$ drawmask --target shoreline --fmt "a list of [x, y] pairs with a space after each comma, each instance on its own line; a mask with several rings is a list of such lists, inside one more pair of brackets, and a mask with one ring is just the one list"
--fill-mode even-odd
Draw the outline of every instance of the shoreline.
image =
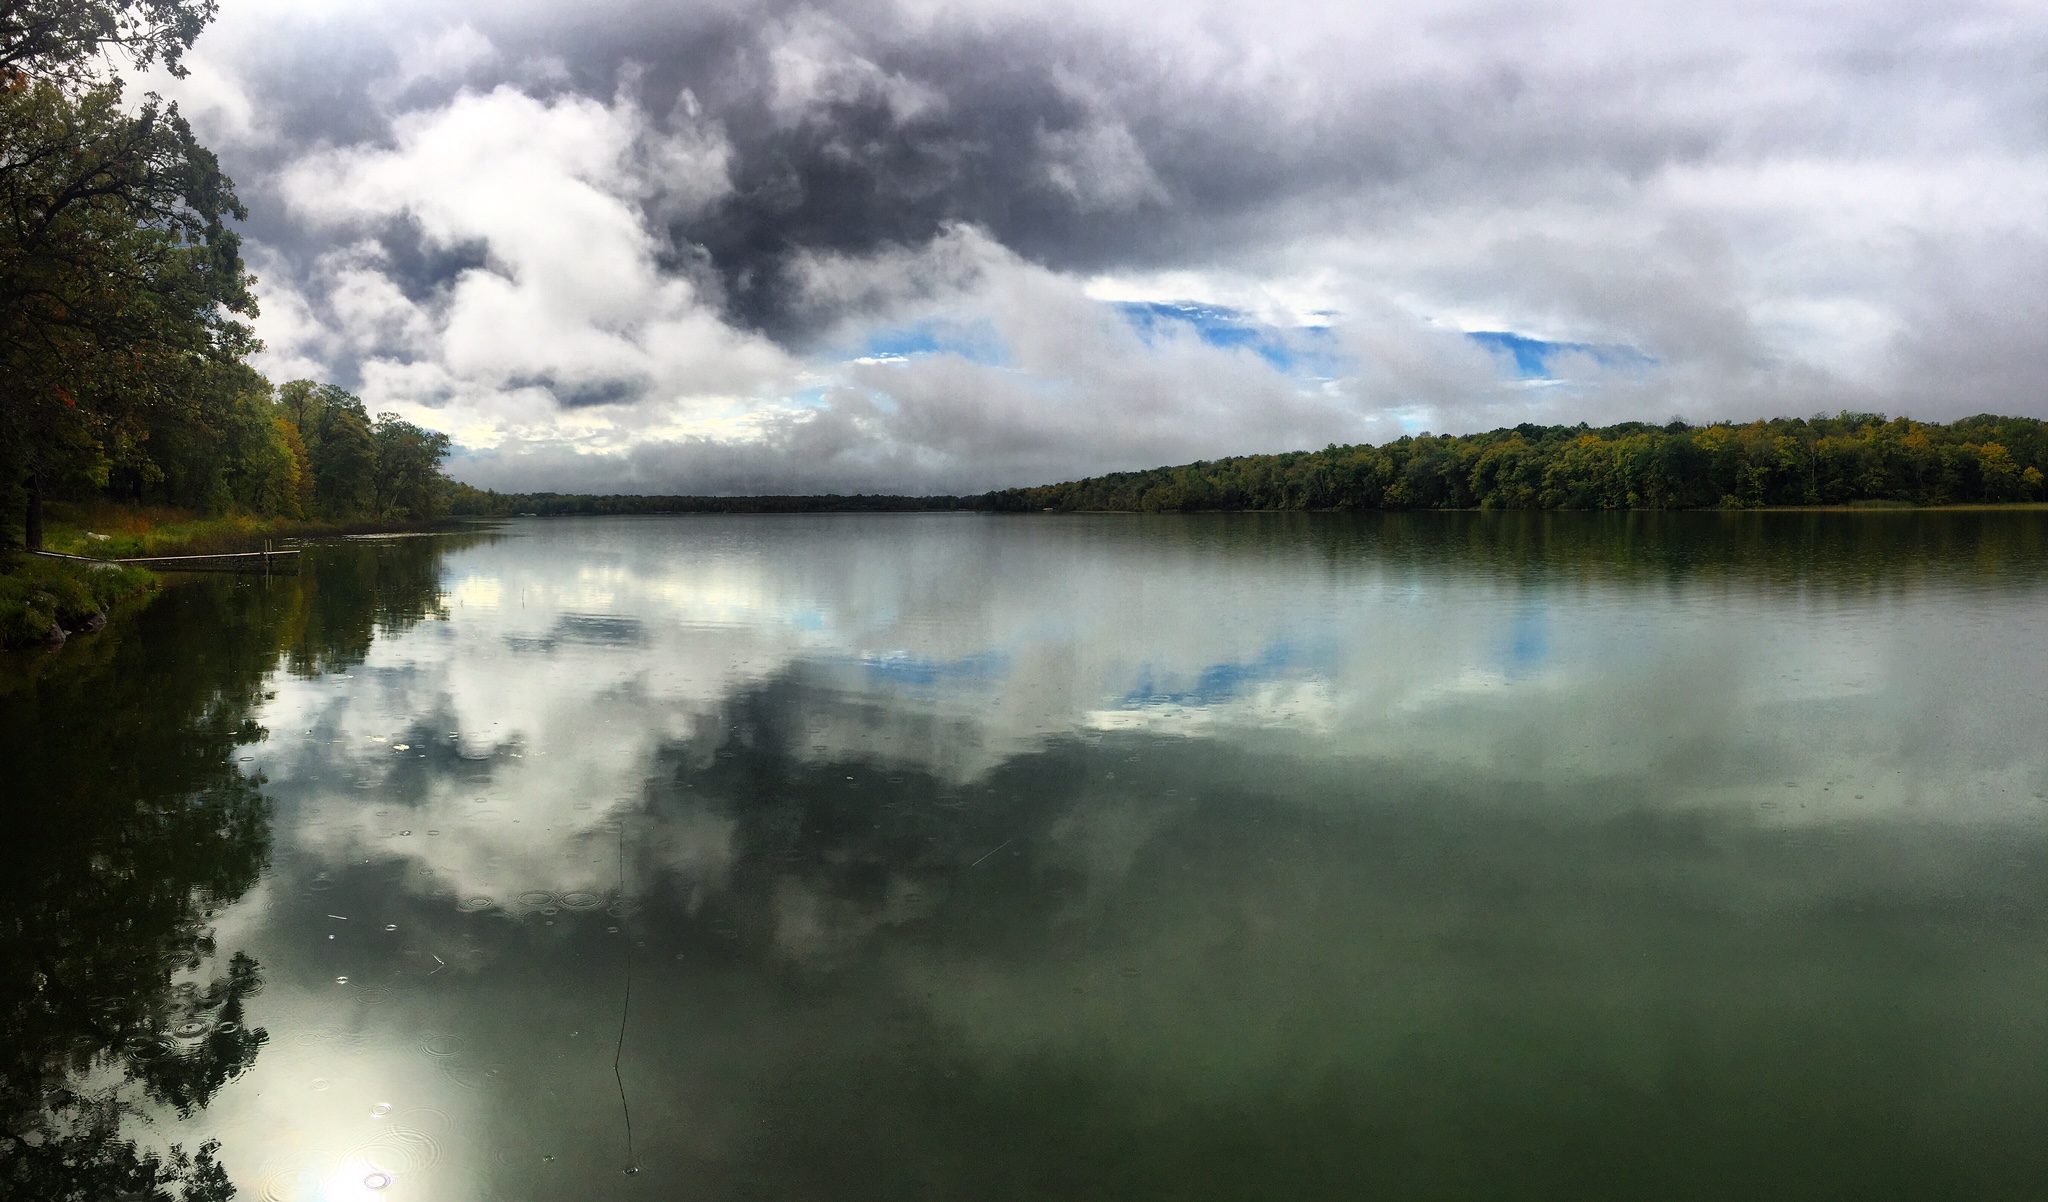
[[[52, 523], [41, 550], [107, 562], [206, 554], [243, 554], [263, 551], [267, 541], [275, 551], [284, 543], [301, 543], [353, 535], [428, 532], [449, 526], [449, 518], [420, 521], [409, 519], [358, 519], [327, 521], [277, 518], [263, 519], [239, 515], [214, 518], [183, 518], [153, 523], [147, 515], [104, 510]], [[110, 526], [112, 533], [99, 533], [92, 525]]]
[[1847, 513], [2048, 512], [2048, 501], [1974, 502], [1933, 505], [1858, 502], [1797, 506], [1656, 508], [1279, 508], [1238, 508], [1178, 509], [1096, 508], [1009, 510], [988, 508], [872, 509], [863, 508], [790, 510], [769, 508], [691, 509], [656, 509], [618, 512], [582, 511], [488, 514], [457, 514], [415, 531], [383, 531], [387, 533], [435, 533], [459, 526], [513, 521], [597, 518], [725, 517], [908, 516], [943, 515], [1017, 517], [1071, 515], [1175, 516], [1234, 514], [1427, 514], [1431, 513], [1494, 514], [1674, 514]]
[[[180, 573], [176, 565], [123, 562], [207, 555], [235, 556], [262, 552], [266, 543], [295, 545], [354, 536], [429, 534], [454, 527], [450, 519], [313, 521], [291, 519], [209, 518], [180, 516], [159, 524], [145, 512], [102, 509], [88, 514], [74, 513], [52, 526], [41, 555], [17, 548], [0, 551], [0, 656], [28, 658], [63, 649], [73, 637], [101, 631], [126, 605], [145, 602], [165, 586], [158, 572]], [[114, 527], [139, 525], [143, 528], [102, 535], [90, 529], [94, 524]]]
[[34, 653], [40, 650], [56, 651], [68, 644], [73, 636], [98, 632], [126, 603], [146, 599], [162, 586], [156, 574], [130, 565], [76, 563], [37, 557], [26, 553], [11, 553], [0, 559], [0, 653]]
[[1262, 508], [1156, 510], [1095, 508], [971, 511], [1002, 516], [1089, 515], [1168, 516], [1232, 514], [1417, 514], [1440, 513], [1479, 514], [1606, 514], [1610, 515], [1675, 514], [1804, 514], [1818, 513], [1885, 514], [1975, 512], [2048, 512], [2048, 501], [2022, 501], [2018, 502], [1974, 502], [1934, 505], [1847, 503], [1798, 506], [1584, 509], [1562, 508], [1326, 508], [1304, 509]]

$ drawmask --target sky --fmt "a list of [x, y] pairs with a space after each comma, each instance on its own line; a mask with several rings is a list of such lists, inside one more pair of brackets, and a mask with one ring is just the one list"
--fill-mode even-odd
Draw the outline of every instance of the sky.
[[971, 492], [1207, 458], [1543, 422], [1748, 418], [1856, 409], [1940, 420], [1987, 411], [2048, 417], [2048, 17], [2038, 1], [1823, 3], [1188, 3], [878, 0], [806, 5], [753, 0], [225, 0], [178, 79], [140, 80], [176, 101], [240, 188], [268, 376], [327, 380], [455, 440], [451, 475], [493, 489], [660, 493]]

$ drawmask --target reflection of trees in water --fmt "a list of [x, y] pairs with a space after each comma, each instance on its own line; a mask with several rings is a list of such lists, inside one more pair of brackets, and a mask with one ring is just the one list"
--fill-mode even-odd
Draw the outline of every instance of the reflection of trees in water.
[[1726, 584], [1759, 591], [1807, 588], [1848, 596], [1951, 585], [2038, 582], [2048, 577], [2048, 512], [1955, 512], [1632, 514], [1441, 514], [1439, 533], [1430, 529], [1430, 520], [1377, 523], [1379, 552], [1410, 563], [1455, 567], [1462, 563], [1537, 574], [1549, 583], [1609, 582], [1623, 585]]
[[146, 608], [0, 682], [0, 763], [8, 764], [8, 838], [0, 843], [0, 1150], [0, 1193], [49, 1201], [115, 1197], [224, 1199], [234, 1192], [214, 1144], [144, 1148], [129, 1136], [128, 1121], [146, 1108], [191, 1115], [252, 1064], [267, 1034], [245, 1024], [245, 999], [262, 987], [259, 965], [238, 951], [221, 967], [210, 920], [251, 886], [269, 856], [269, 810], [260, 783], [236, 769], [232, 750], [265, 735], [251, 718], [281, 652], [292, 671], [307, 674], [359, 664], [375, 636], [440, 615], [439, 555], [491, 535], [330, 545], [310, 551], [299, 577], [178, 579]]
[[226, 1198], [233, 1192], [213, 1146], [146, 1149], [124, 1134], [124, 1121], [145, 1102], [190, 1115], [251, 1064], [267, 1036], [244, 1023], [244, 999], [261, 986], [258, 964], [238, 952], [220, 967], [211, 917], [252, 885], [268, 856], [269, 813], [258, 783], [235, 769], [232, 749], [261, 733], [249, 719], [294, 607], [291, 583], [243, 579], [172, 588], [145, 609], [0, 689], [0, 761], [9, 765], [7, 838], [0, 842], [0, 1139], [0, 1192], [42, 1200], [142, 1197]]
[[[247, 1070], [268, 1038], [265, 1030], [244, 1025], [244, 998], [261, 987], [260, 971], [252, 958], [236, 952], [224, 974], [202, 989], [191, 983], [166, 990], [171, 970], [163, 962], [183, 949], [174, 939], [159, 939], [154, 946], [160, 968], [151, 992], [79, 997], [63, 982], [81, 977], [72, 966], [54, 960], [44, 979], [53, 1002], [50, 1035], [69, 1050], [68, 1058], [34, 1063], [32, 1043], [10, 1058], [9, 1084], [4, 1098], [9, 1160], [0, 1181], [23, 1197], [57, 1200], [117, 1197], [227, 1199], [235, 1192], [212, 1139], [189, 1152], [179, 1143], [146, 1151], [123, 1132], [137, 1091], [185, 1117], [206, 1106], [221, 1087]], [[214, 950], [204, 934], [192, 943], [194, 964]], [[95, 1087], [89, 1080], [118, 1074], [119, 1084]]]
[[447, 617], [440, 586], [440, 557], [447, 550], [477, 545], [498, 537], [488, 531], [428, 537], [339, 541], [309, 549], [303, 557], [294, 597], [297, 609], [284, 636], [289, 670], [303, 676], [348, 669], [363, 661], [376, 634], [401, 632], [426, 619]]
[[1210, 558], [1231, 568], [1253, 560], [1324, 562], [1332, 572], [1368, 570], [1429, 576], [1479, 574], [1558, 587], [1600, 583], [1633, 588], [1716, 583], [1765, 592], [1805, 587], [1847, 596], [1934, 587], [2039, 582], [2048, 578], [2048, 511], [1595, 513], [1514, 511], [1421, 513], [1116, 515], [1001, 519], [1026, 536], [1043, 530], [1066, 534], [1123, 563], [1155, 557], [1182, 570]]

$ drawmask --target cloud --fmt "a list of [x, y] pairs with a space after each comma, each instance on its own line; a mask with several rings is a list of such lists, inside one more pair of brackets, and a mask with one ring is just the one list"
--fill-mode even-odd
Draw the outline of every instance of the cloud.
[[[167, 82], [243, 186], [263, 287], [268, 370], [320, 370], [392, 404], [448, 413], [479, 480], [696, 491], [725, 481], [776, 480], [796, 489], [977, 487], [1331, 440], [1540, 420], [1741, 416], [1854, 406], [1939, 418], [1983, 410], [2044, 412], [2032, 280], [2048, 257], [2048, 28], [1990, 0], [1935, 10], [1894, 0], [1825, 12], [1746, 3], [1635, 6], [1583, 0], [1539, 12], [1493, 0], [1356, 12], [1315, 5], [931, 5], [914, 0], [730, 0], [677, 12], [650, 5], [304, 4], [241, 0], [198, 43], [191, 80]], [[1192, 303], [1241, 311], [1277, 338], [1324, 326], [1327, 360], [1251, 354], [1172, 333], [1135, 339], [1110, 303]], [[1630, 352], [1558, 357], [1539, 388], [1461, 335], [1483, 330]], [[866, 345], [909, 320], [991, 330], [1002, 356], [957, 346], [889, 361]]]
[[400, 52], [395, 72], [380, 84], [380, 90], [391, 95], [403, 95], [422, 83], [466, 80], [496, 61], [498, 53], [492, 42], [469, 23], [460, 23], [417, 36]]
[[1145, 203], [1164, 204], [1168, 199], [1164, 188], [1129, 129], [1116, 122], [1097, 122], [1081, 128], [1040, 133], [1038, 144], [1050, 185], [1073, 199], [1078, 209], [1090, 212], [1126, 209]]
[[662, 270], [663, 240], [645, 220], [639, 201], [655, 195], [671, 210], [700, 206], [725, 191], [724, 146], [714, 128], [657, 129], [631, 101], [566, 96], [544, 101], [502, 85], [486, 93], [462, 91], [442, 107], [406, 113], [393, 121], [391, 145], [336, 147], [300, 157], [283, 170], [280, 189], [291, 212], [312, 226], [357, 237], [397, 220], [412, 224], [429, 250], [473, 249], [477, 259], [417, 302], [386, 272], [386, 257], [374, 243], [314, 261], [337, 337], [356, 356], [366, 378], [391, 378], [379, 365], [435, 358], [447, 387], [507, 391], [538, 383], [565, 404], [629, 401], [681, 405], [771, 388], [788, 367], [784, 355], [765, 340], [727, 325], [691, 282]]
[[[957, 227], [922, 248], [894, 248], [869, 257], [813, 256], [799, 269], [821, 307], [858, 296], [862, 313], [900, 325], [928, 323], [986, 331], [988, 346], [856, 359], [841, 366], [814, 406], [781, 410], [739, 439], [689, 439], [640, 445], [608, 469], [640, 491], [885, 491], [910, 487], [949, 492], [1113, 468], [1143, 457], [1191, 459], [1242, 450], [1276, 450], [1361, 436], [1370, 430], [1361, 410], [1274, 368], [1255, 348], [1214, 345], [1192, 329], [1144, 332], [1066, 276], [1029, 264], [972, 227]], [[577, 466], [557, 456], [518, 464], [479, 461], [464, 470], [494, 482], [538, 470], [552, 480]]]
[[945, 98], [931, 87], [884, 69], [852, 48], [858, 42], [845, 25], [813, 9], [797, 13], [764, 39], [767, 72], [766, 107], [778, 123], [789, 126], [815, 120], [832, 122], [835, 109], [879, 105], [898, 125], [945, 108]]
[[1904, 308], [1904, 320], [1887, 348], [1886, 361], [1902, 385], [1947, 413], [1964, 414], [2020, 408], [2038, 414], [2048, 375], [2048, 349], [2041, 332], [2048, 327], [2048, 298], [2039, 284], [2048, 274], [2048, 239], [2033, 237], [2024, 229], [1990, 231], [1957, 254], [1952, 246], [1917, 245], [1912, 253], [1922, 285]]

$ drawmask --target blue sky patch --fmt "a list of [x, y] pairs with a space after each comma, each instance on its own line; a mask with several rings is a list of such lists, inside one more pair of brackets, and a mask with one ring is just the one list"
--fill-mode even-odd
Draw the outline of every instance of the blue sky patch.
[[[1252, 352], [1278, 371], [1324, 380], [1344, 375], [1351, 369], [1338, 352], [1335, 333], [1326, 325], [1281, 326], [1257, 320], [1243, 309], [1189, 301], [1120, 301], [1107, 303], [1149, 346], [1191, 332], [1208, 346]], [[839, 349], [843, 359], [884, 361], [905, 360], [933, 354], [955, 354], [976, 363], [1005, 367], [1012, 358], [999, 333], [988, 322], [954, 322], [935, 319], [871, 331], [862, 341]], [[1553, 380], [1556, 361], [1566, 354], [1584, 355], [1607, 367], [1648, 367], [1655, 361], [1629, 346], [1545, 340], [1505, 330], [1471, 331], [1464, 336], [1493, 355], [1506, 377], [1529, 381]], [[1339, 316], [1319, 312], [1318, 318]]]
[[1287, 372], [1300, 371], [1323, 376], [1337, 374], [1331, 331], [1321, 326], [1280, 327], [1256, 321], [1242, 311], [1229, 307], [1186, 302], [1150, 302], [1113, 302], [1114, 307], [1149, 345], [1181, 329], [1191, 330], [1206, 344], [1227, 349], [1245, 349], [1257, 354], [1276, 369]]
[[1549, 626], [1545, 610], [1532, 606], [1519, 611], [1514, 618], [1505, 650], [1505, 664], [1508, 675], [1514, 676], [1540, 668], [1547, 662], [1551, 655]]
[[1471, 331], [1466, 336], [1513, 366], [1515, 373], [1523, 379], [1553, 379], [1552, 363], [1556, 357], [1565, 354], [1584, 354], [1604, 366], [1647, 366], [1653, 361], [1631, 347], [1571, 342], [1541, 340], [1506, 331]]
[[1136, 685], [1118, 701], [1119, 708], [1134, 709], [1152, 705], [1209, 706], [1232, 700], [1256, 683], [1280, 678], [1310, 666], [1312, 661], [1327, 659], [1326, 655], [1311, 656], [1291, 642], [1276, 641], [1251, 660], [1219, 662], [1201, 669], [1181, 687], [1179, 681], [1161, 682], [1149, 665], [1142, 672]]
[[844, 357], [886, 360], [911, 358], [940, 353], [955, 354], [976, 362], [999, 366], [1008, 362], [1010, 355], [999, 334], [985, 322], [961, 323], [926, 321], [903, 326], [890, 327], [870, 332], [857, 351]]
[[[1330, 377], [1343, 374], [1332, 331], [1323, 325], [1278, 326], [1258, 321], [1240, 309], [1194, 302], [1130, 301], [1113, 303], [1118, 312], [1149, 344], [1183, 329], [1190, 330], [1210, 346], [1253, 351], [1278, 370]], [[1553, 362], [1563, 354], [1583, 354], [1606, 366], [1648, 366], [1654, 361], [1631, 347], [1538, 339], [1509, 331], [1472, 331], [1465, 336], [1496, 356], [1512, 376], [1526, 380], [1553, 379]], [[1332, 319], [1339, 315], [1325, 311], [1315, 316]]]
[[1009, 662], [1007, 655], [996, 651], [985, 651], [949, 660], [942, 660], [906, 655], [864, 655], [860, 660], [863, 671], [871, 682], [901, 686], [930, 687], [950, 683], [977, 683], [996, 679], [1007, 673]]

